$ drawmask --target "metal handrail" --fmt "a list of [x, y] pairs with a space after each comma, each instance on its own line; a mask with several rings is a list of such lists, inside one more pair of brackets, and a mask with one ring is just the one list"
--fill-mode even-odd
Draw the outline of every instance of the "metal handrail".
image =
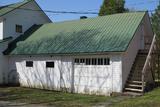
[[145, 76], [146, 70], [150, 61], [151, 57], [151, 54], [153, 50], [155, 42], [156, 42], [156, 35], [154, 35], [152, 42], [150, 47], [149, 52], [146, 59], [144, 66], [142, 70], [142, 89], [144, 93], [144, 89], [145, 83], [144, 85], [145, 80]]

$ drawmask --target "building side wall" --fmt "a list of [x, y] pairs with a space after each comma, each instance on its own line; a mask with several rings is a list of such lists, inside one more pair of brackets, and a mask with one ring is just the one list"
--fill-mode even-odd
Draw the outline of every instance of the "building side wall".
[[[60, 90], [60, 88], [67, 88], [65, 89], [72, 87], [70, 86], [71, 82], [71, 64], [72, 64], [69, 58], [53, 57], [31, 57], [27, 56], [29, 57], [18, 57], [10, 58], [9, 65], [10, 65], [9, 70], [10, 73], [8, 73], [13, 75], [9, 75], [10, 79], [9, 77], [10, 82], [15, 80], [12, 80], [15, 73], [17, 72], [18, 76], [19, 75], [18, 79], [21, 85], [21, 86], [28, 87], [45, 89], [56, 90]], [[55, 65], [54, 68], [46, 68], [46, 62], [51, 62], [49, 61], [54, 61]], [[33, 61], [33, 67], [26, 67], [26, 61]]]
[[[90, 66], [84, 65], [78, 65], [74, 64], [74, 59], [77, 58], [89, 58], [92, 56], [80, 56], [82, 57], [76, 56], [78, 57], [72, 56], [59, 56], [55, 57], [47, 56], [40, 57], [40, 56], [29, 57], [23, 56], [15, 56], [9, 58], [9, 66], [10, 64], [9, 71], [9, 81], [13, 81], [17, 80], [17, 82], [19, 81], [21, 85], [21, 86], [28, 87], [45, 89], [54, 90], [62, 90], [71, 92], [72, 91], [76, 93], [90, 94], [107, 95], [111, 94], [113, 92], [122, 92], [122, 72], [121, 57], [119, 56], [114, 56], [110, 57], [110, 65], [104, 66], [100, 65], [102, 66], [95, 65], [97, 66], [89, 65]], [[54, 61], [55, 63], [55, 67], [53, 68], [46, 68], [46, 61]], [[26, 61], [32, 61], [34, 62], [33, 67], [29, 68], [30, 67], [26, 67]], [[101, 57], [96, 55], [91, 58], [97, 57], [97, 58]], [[17, 79], [13, 76], [16, 76], [17, 74], [19, 75]]]
[[123, 76], [122, 74], [123, 79], [122, 84], [123, 82], [122, 86], [124, 87], [127, 79], [132, 67], [135, 60], [137, 54], [139, 50], [148, 49], [149, 49], [149, 47], [148, 43], [151, 43], [152, 37], [153, 39], [153, 34], [151, 26], [149, 19], [149, 15], [147, 14], [146, 14], [143, 19], [137, 30], [137, 32], [136, 32], [134, 37], [129, 46], [127, 50], [123, 56], [122, 63], [122, 68], [123, 72], [122, 70], [123, 74], [122, 72]]
[[124, 88], [126, 81], [128, 78], [128, 76], [130, 72], [134, 62], [137, 54], [140, 48], [141, 49], [143, 47], [144, 41], [142, 41], [142, 35], [143, 37], [142, 30], [142, 26], [140, 25], [136, 33], [135, 34], [135, 35], [128, 48], [123, 57], [123, 65], [122, 63], [123, 69], [122, 67], [123, 71], [123, 76], [122, 74], [123, 79], [122, 84]]
[[122, 60], [122, 56], [116, 56], [112, 58], [112, 76], [113, 74], [112, 81], [113, 81], [112, 84], [112, 88], [113, 92], [120, 92], [120, 94], [123, 90], [122, 82], [123, 78], [122, 80], [123, 76], [122, 78], [122, 62], [123, 64]]
[[[34, 10], [40, 10], [39, 8], [34, 1], [31, 2], [21, 7], [21, 9], [17, 9], [3, 16], [4, 20], [4, 29], [3, 38], [5, 38], [11, 36], [15, 38], [20, 35], [22, 34], [33, 25], [36, 24], [40, 24], [49, 23], [50, 21], [44, 14], [42, 11], [31, 11]], [[22, 25], [23, 29], [23, 33], [16, 33], [16, 24], [18, 25]], [[29, 10], [24, 10], [26, 9], [31, 9]]]
[[7, 84], [8, 80], [7, 74], [8, 76], [8, 56], [4, 56], [3, 54], [4, 48], [5, 50], [8, 46], [8, 42], [4, 42], [6, 43], [1, 43], [0, 46], [0, 83], [1, 85], [6, 84]]

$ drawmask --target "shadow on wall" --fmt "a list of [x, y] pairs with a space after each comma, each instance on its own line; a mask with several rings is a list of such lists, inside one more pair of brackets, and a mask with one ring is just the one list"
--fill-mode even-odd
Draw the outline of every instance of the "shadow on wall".
[[20, 86], [19, 79], [19, 75], [17, 71], [15, 70], [11, 70], [8, 74], [8, 85], [11, 86]]
[[[64, 33], [62, 32], [54, 36], [48, 36], [48, 37], [44, 35], [44, 37], [39, 37], [34, 35], [29, 39], [25, 41], [18, 42], [17, 45], [17, 46], [11, 53], [15, 54], [19, 54], [23, 55], [28, 54], [46, 54], [44, 53], [51, 54], [68, 53], [72, 52], [73, 53], [77, 53], [86, 51], [89, 52], [98, 51], [99, 48], [104, 48], [104, 46], [99, 46], [99, 43], [104, 40], [103, 39], [101, 35], [97, 36], [94, 35], [98, 35], [100, 32], [96, 29], [92, 29], [94, 30], [86, 30], [74, 32]], [[105, 44], [100, 44], [103, 45]]]

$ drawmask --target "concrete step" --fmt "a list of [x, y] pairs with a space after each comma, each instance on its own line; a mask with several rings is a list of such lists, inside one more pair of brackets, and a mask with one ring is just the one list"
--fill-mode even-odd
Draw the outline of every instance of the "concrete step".
[[133, 87], [138, 88], [142, 88], [142, 85], [131, 84], [127, 84], [126, 87]]
[[142, 84], [142, 81], [128, 81], [128, 83], [138, 84]]
[[130, 88], [125, 88], [125, 91], [137, 92], [141, 92], [142, 94], [143, 90], [142, 89], [138, 89]]

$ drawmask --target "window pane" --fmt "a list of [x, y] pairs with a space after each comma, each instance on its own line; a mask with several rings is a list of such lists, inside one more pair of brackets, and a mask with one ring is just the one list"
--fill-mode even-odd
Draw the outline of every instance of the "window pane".
[[94, 58], [92, 60], [92, 65], [97, 65], [97, 60], [98, 59]]
[[16, 25], [16, 32], [18, 33], [22, 33], [23, 32], [22, 29], [22, 25]]
[[80, 63], [85, 63], [85, 59], [80, 59]]
[[54, 62], [46, 62], [46, 67], [49, 68], [54, 68]]
[[98, 58], [98, 65], [103, 65], [103, 58]]
[[33, 67], [33, 61], [26, 61], [26, 67]]
[[79, 63], [79, 59], [75, 59], [75, 63], [79, 64], [77, 63]]
[[86, 65], [91, 65], [91, 59], [87, 58], [89, 59], [86, 59]]
[[109, 58], [105, 58], [104, 61], [104, 65], [110, 65], [110, 59]]

